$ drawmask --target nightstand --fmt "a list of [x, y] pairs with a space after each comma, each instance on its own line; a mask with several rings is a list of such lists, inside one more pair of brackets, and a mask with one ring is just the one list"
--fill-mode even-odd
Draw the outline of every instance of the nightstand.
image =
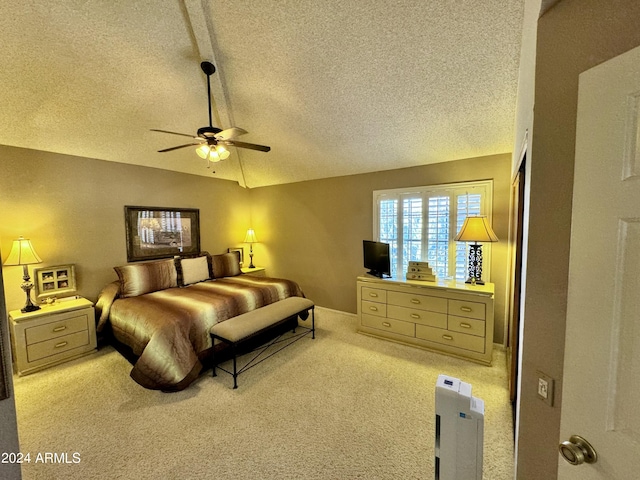
[[80, 297], [69, 300], [59, 300], [51, 305], [42, 305], [40, 310], [24, 313], [19, 310], [10, 311], [9, 315], [14, 363], [14, 371], [20, 375], [26, 375], [95, 351], [97, 346], [93, 303], [86, 299]]
[[252, 268], [244, 267], [241, 270], [243, 274], [264, 277], [266, 276], [266, 269], [263, 267], [256, 267]]

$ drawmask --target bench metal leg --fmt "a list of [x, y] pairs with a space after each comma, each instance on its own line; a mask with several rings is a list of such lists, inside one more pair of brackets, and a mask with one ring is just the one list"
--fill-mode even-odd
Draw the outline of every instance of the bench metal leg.
[[215, 340], [216, 339], [212, 338], [212, 365], [213, 363], [212, 372], [212, 376], [215, 377], [217, 376], [216, 369], [215, 349]]
[[237, 347], [235, 343], [233, 345], [233, 373], [234, 387], [232, 388], [236, 389], [238, 388], [237, 383], [237, 375], [238, 377], [237, 368]]
[[313, 306], [310, 308], [311, 314], [311, 321], [312, 325], [311, 329], [312, 339], [315, 339], [315, 306]]

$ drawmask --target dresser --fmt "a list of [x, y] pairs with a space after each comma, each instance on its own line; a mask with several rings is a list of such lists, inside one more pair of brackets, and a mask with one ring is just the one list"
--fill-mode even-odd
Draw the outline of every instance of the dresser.
[[25, 375], [78, 357], [93, 352], [96, 348], [95, 316], [92, 302], [83, 298], [75, 298], [70, 300], [59, 300], [51, 305], [43, 305], [40, 310], [24, 313], [19, 310], [11, 311], [9, 316], [14, 364], [14, 370], [20, 375]]
[[494, 318], [494, 285], [490, 283], [483, 285], [471, 285], [460, 282], [439, 280], [435, 282], [425, 282], [400, 279], [382, 279], [370, 276], [357, 277], [358, 332], [432, 350], [484, 364], [490, 365], [492, 361]]

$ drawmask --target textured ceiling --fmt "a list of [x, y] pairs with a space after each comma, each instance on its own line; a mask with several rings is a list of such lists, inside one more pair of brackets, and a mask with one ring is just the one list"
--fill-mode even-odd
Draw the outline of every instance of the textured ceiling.
[[[154, 167], [233, 180], [250, 187], [391, 169], [512, 151], [523, 4], [525, 0], [264, 0], [246, 1], [230, 0], [67, 0], [51, 2], [17, 0], [0, 2], [0, 106], [0, 144]], [[241, 141], [271, 145], [269, 154], [237, 148], [211, 172], [191, 148], [158, 154], [156, 150], [189, 142], [186, 138], [149, 131], [152, 127], [191, 134], [208, 123], [206, 79], [198, 63], [210, 59], [219, 69], [213, 77], [214, 125], [226, 128], [234, 124], [248, 131]]]

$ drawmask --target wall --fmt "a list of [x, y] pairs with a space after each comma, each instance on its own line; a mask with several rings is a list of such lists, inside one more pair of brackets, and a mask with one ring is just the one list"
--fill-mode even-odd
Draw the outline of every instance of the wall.
[[491, 279], [496, 285], [495, 311], [496, 315], [495, 342], [503, 344], [506, 276], [508, 218], [511, 154], [498, 155], [395, 170], [251, 189], [252, 222], [261, 243], [255, 245], [254, 264], [268, 267], [268, 274], [292, 278], [299, 282], [308, 296], [321, 306], [356, 313], [356, 297], [355, 278], [365, 272], [362, 263], [362, 240], [373, 238], [373, 190], [489, 179], [494, 179], [493, 224], [496, 235], [503, 241], [493, 245]]
[[[79, 294], [94, 301], [103, 286], [117, 278], [112, 267], [126, 263], [124, 205], [200, 208], [201, 238], [202, 248], [212, 253], [223, 253], [228, 247], [240, 245], [249, 223], [249, 192], [233, 182], [145, 167], [136, 166], [17, 148], [0, 146], [0, 245], [6, 256], [10, 250], [12, 240], [21, 235], [31, 239], [34, 247], [44, 263], [34, 267], [75, 263]], [[22, 267], [4, 267], [6, 299], [8, 310], [20, 308], [25, 304], [25, 296], [19, 286], [22, 282]]]
[[[575, 134], [579, 74], [640, 44], [640, 3], [635, 0], [600, 1], [596, 0], [563, 0], [543, 15], [538, 22], [535, 87], [535, 105], [529, 154], [530, 166], [530, 194], [524, 315], [522, 380], [517, 455], [517, 479], [555, 478], [557, 474], [559, 432], [565, 333]], [[536, 370], [540, 370], [557, 379], [555, 405], [551, 408], [536, 398]]]

